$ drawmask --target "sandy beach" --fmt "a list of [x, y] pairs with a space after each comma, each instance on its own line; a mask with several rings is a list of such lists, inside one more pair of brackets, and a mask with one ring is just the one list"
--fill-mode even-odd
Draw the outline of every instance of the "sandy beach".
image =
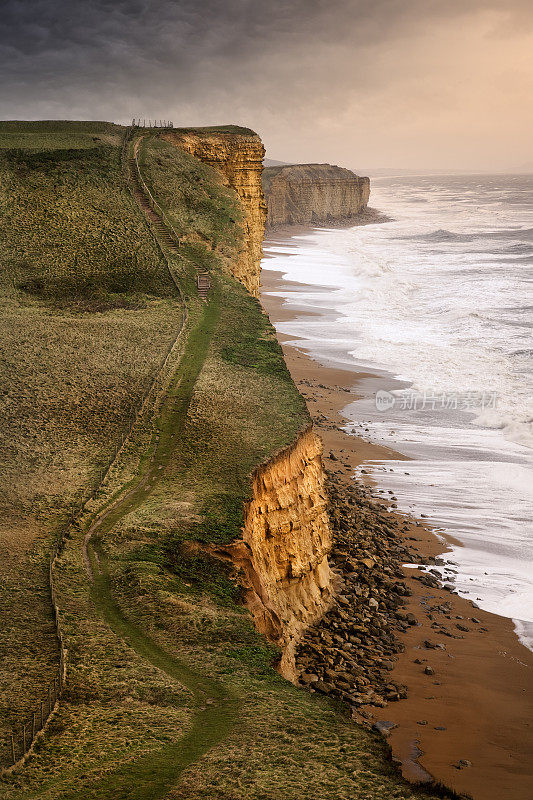
[[[458, 792], [470, 795], [476, 800], [530, 800], [533, 796], [533, 653], [519, 642], [510, 619], [487, 613], [474, 606], [472, 602], [442, 588], [430, 588], [416, 579], [422, 575], [418, 569], [404, 568], [407, 583], [412, 593], [405, 605], [405, 612], [414, 614], [417, 622], [400, 635], [406, 649], [397, 659], [391, 677], [409, 688], [408, 699], [389, 703], [385, 708], [367, 707], [357, 721], [371, 725], [379, 721], [393, 723], [388, 740], [405, 776], [412, 781], [423, 780], [430, 776]], [[403, 459], [396, 451], [343, 432], [339, 427], [346, 422], [341, 411], [379, 376], [373, 373], [325, 367], [285, 341], [289, 337], [279, 336], [293, 379], [306, 398], [317, 431], [323, 438], [326, 467], [348, 486], [353, 480], [353, 470], [368, 459]], [[422, 563], [444, 552], [445, 546], [428, 525], [398, 512], [393, 512], [410, 525], [403, 535]], [[274, 323], [313, 311], [286, 309], [281, 298], [270, 296], [269, 292], [278, 290], [283, 281], [281, 275], [264, 269], [262, 275], [262, 302]], [[276, 230], [276, 242], [280, 242], [280, 232]]]

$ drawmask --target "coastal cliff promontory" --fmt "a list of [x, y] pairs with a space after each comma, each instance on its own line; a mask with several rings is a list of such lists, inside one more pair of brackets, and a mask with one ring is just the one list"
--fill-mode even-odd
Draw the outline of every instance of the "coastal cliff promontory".
[[233, 275], [243, 283], [253, 296], [258, 297], [259, 291], [259, 279], [266, 215], [266, 207], [261, 184], [261, 174], [263, 167], [264, 148], [260, 137], [252, 131], [245, 128], [219, 129], [218, 128], [176, 130], [165, 132], [161, 137], [219, 171], [225, 184], [235, 190], [241, 202], [244, 214], [244, 229], [243, 246], [238, 258], [232, 263], [231, 270]]
[[[319, 620], [331, 605], [333, 592], [328, 557], [331, 545], [321, 441], [309, 424], [295, 433], [293, 440], [255, 468], [250, 475], [251, 495], [244, 505], [244, 526], [234, 542], [209, 548], [211, 553], [230, 560], [240, 575], [245, 601], [252, 615], [257, 630], [281, 649], [280, 671], [287, 679], [296, 680], [295, 651], [306, 629]], [[234, 189], [239, 198], [245, 230], [238, 257], [229, 260], [228, 268], [253, 296], [257, 296], [266, 211], [261, 182], [263, 147], [259, 136], [243, 129], [206, 129], [166, 132], [160, 137], [218, 170], [224, 184]], [[290, 394], [296, 391], [289, 374]], [[261, 341], [275, 334], [264, 331]], [[276, 358], [283, 359], [280, 351]], [[240, 336], [247, 336], [241, 329]]]
[[271, 228], [282, 225], [318, 223], [323, 223], [350, 218], [358, 214], [366, 208], [370, 193], [370, 182], [368, 177], [360, 177], [347, 169], [327, 164], [298, 164], [285, 166], [270, 167], [264, 168], [262, 181], [267, 205], [267, 227]]

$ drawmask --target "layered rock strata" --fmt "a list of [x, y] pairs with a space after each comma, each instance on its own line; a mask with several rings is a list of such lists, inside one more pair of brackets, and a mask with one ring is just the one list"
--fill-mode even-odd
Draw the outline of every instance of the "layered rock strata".
[[252, 481], [252, 498], [245, 510], [245, 522], [241, 539], [224, 548], [218, 548], [218, 554], [229, 557], [239, 571], [245, 592], [245, 601], [253, 616], [256, 628], [283, 650], [279, 669], [285, 677], [295, 680], [294, 653], [304, 631], [323, 616], [332, 602], [332, 584], [328, 556], [331, 546], [331, 533], [329, 524], [321, 441], [310, 427], [300, 435], [295, 443], [255, 470]]
[[370, 182], [368, 177], [359, 177], [349, 170], [327, 164], [301, 164], [289, 166], [264, 168], [263, 177], [263, 188], [267, 204], [267, 227], [271, 228], [282, 225], [324, 223], [351, 218], [366, 209], [370, 193]]
[[234, 189], [241, 201], [244, 213], [244, 233], [243, 248], [237, 261], [231, 265], [231, 273], [246, 286], [252, 295], [258, 298], [260, 281], [260, 268], [266, 216], [266, 206], [261, 185], [262, 162], [265, 152], [261, 140], [257, 134], [242, 128], [240, 134], [223, 131], [174, 131], [161, 134], [163, 138], [215, 168], [221, 173], [224, 183]]

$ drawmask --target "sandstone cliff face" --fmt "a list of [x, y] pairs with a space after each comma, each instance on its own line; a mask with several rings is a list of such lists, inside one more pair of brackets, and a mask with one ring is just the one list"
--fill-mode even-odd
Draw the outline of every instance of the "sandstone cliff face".
[[294, 444], [257, 469], [253, 475], [252, 498], [246, 509], [242, 539], [215, 551], [219, 555], [229, 557], [241, 573], [246, 595], [246, 603], [252, 614], [257, 629], [282, 648], [281, 673], [293, 681], [296, 677], [294, 650], [304, 630], [324, 615], [332, 599], [331, 573], [327, 558], [332, 540], [328, 517], [321, 441], [310, 427], [300, 435]]
[[220, 131], [175, 131], [162, 134], [163, 138], [217, 169], [222, 175], [225, 184], [233, 188], [241, 200], [245, 214], [245, 228], [244, 247], [237, 262], [232, 267], [232, 274], [243, 283], [254, 296], [259, 296], [260, 265], [265, 227], [266, 209], [261, 183], [262, 163], [264, 155], [264, 147], [258, 135], [243, 129], [241, 133], [235, 133]]
[[[252, 614], [257, 629], [282, 649], [280, 671], [289, 679], [296, 680], [295, 649], [305, 629], [322, 617], [330, 605], [332, 597], [331, 573], [327, 558], [332, 539], [329, 525], [321, 442], [310, 426], [287, 448], [256, 469], [252, 476], [252, 498], [245, 509], [245, 522], [240, 539], [227, 546], [211, 546], [210, 552], [231, 561], [239, 571], [245, 592], [246, 603]], [[251, 132], [230, 133], [226, 131], [171, 131], [162, 137], [219, 170], [227, 184], [237, 192], [245, 211], [245, 246], [232, 272], [255, 297], [259, 295], [260, 264], [267, 211], [262, 189], [261, 177], [264, 149], [259, 137]]]
[[370, 193], [370, 182], [368, 178], [358, 176], [347, 169], [326, 164], [309, 164], [266, 168], [263, 174], [263, 187], [267, 203], [267, 227], [271, 228], [280, 225], [322, 223], [349, 218], [359, 213], [367, 207]]

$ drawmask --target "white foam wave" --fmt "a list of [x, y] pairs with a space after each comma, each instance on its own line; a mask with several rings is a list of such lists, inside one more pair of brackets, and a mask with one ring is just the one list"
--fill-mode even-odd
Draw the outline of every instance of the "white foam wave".
[[529, 412], [521, 418], [514, 413], [507, 412], [499, 409], [485, 409], [473, 419], [473, 423], [479, 426], [497, 430], [501, 430], [505, 437], [510, 440], [525, 447], [533, 448], [533, 418]]
[[[532, 499], [533, 409], [531, 402], [531, 289], [527, 242], [531, 232], [531, 188], [521, 176], [461, 178], [441, 178], [374, 180], [373, 203], [396, 221], [350, 229], [319, 230], [266, 248], [269, 255], [263, 266], [283, 273], [290, 283], [280, 293], [297, 316], [277, 326], [321, 361], [377, 368], [410, 383], [408, 390], [393, 390], [398, 402], [385, 419], [376, 411], [373, 396], [346, 411], [355, 422], [364, 418], [371, 439], [394, 446], [417, 460], [376, 472], [381, 483], [393, 489], [402, 509], [425, 514], [462, 542], [451, 554], [458, 565], [456, 579], [458, 590], [488, 609], [513, 618], [522, 641], [533, 644]], [[485, 393], [497, 396], [497, 406], [418, 413], [400, 410], [406, 392]], [[297, 315], [299, 308], [315, 309], [317, 316]]]

